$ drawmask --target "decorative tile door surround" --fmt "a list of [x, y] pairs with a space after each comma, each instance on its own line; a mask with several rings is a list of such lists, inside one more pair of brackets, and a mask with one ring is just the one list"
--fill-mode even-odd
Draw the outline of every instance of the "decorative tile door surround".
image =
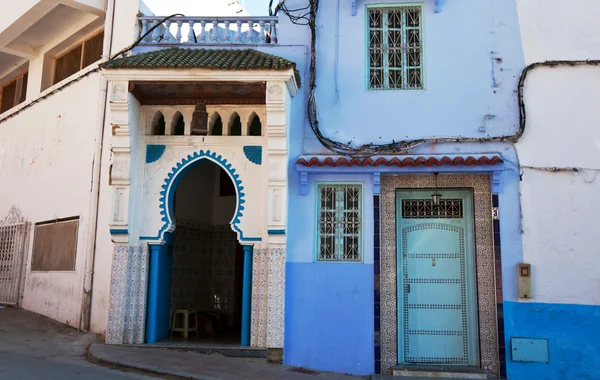
[[[478, 308], [478, 326], [480, 361], [481, 368], [494, 375], [498, 374], [498, 355], [494, 263], [491, 209], [491, 198], [490, 177], [486, 174], [439, 174], [438, 179], [438, 188], [442, 189], [446, 188], [459, 189], [472, 189], [474, 197], [475, 235], [476, 288]], [[430, 174], [411, 174], [409, 175], [381, 175], [381, 182], [381, 306], [381, 369], [383, 374], [390, 374], [398, 362], [397, 280], [396, 219], [396, 189], [404, 189], [435, 188], [435, 177]]]

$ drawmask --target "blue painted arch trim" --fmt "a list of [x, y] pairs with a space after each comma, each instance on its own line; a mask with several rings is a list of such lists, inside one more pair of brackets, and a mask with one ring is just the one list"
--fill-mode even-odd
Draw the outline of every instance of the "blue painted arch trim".
[[243, 214], [245, 199], [244, 187], [235, 169], [223, 156], [209, 150], [201, 150], [189, 155], [175, 165], [165, 179], [160, 194], [159, 204], [161, 219], [163, 223], [156, 236], [144, 236], [139, 238], [142, 240], [147, 240], [161, 243], [165, 241], [165, 234], [171, 232], [175, 229], [174, 216], [174, 201], [175, 191], [180, 181], [195, 164], [204, 159], [211, 161], [224, 169], [234, 183], [236, 191], [236, 207], [232, 221], [230, 223], [233, 229], [237, 234], [239, 240], [248, 242], [255, 241], [261, 241], [261, 237], [245, 237], [243, 232], [239, 226]]

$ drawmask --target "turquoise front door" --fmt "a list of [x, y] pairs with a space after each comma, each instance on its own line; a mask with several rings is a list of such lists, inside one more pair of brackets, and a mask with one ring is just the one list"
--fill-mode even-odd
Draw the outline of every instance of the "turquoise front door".
[[433, 203], [431, 195], [434, 190], [398, 190], [396, 194], [398, 274], [398, 358], [400, 364], [415, 364], [478, 365], [478, 350], [474, 263], [472, 191], [443, 189], [441, 201], [437, 205]]

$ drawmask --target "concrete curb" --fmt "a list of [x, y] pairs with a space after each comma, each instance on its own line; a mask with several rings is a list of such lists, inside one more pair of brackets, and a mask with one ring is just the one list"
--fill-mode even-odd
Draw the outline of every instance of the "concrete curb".
[[193, 374], [185, 372], [173, 371], [168, 371], [164, 370], [159, 367], [151, 366], [135, 363], [136, 364], [129, 363], [111, 358], [101, 352], [101, 345], [97, 344], [93, 344], [88, 347], [87, 353], [87, 357], [90, 362], [100, 365], [114, 368], [122, 370], [127, 370], [137, 372], [141, 374], [156, 375], [160, 376], [166, 379], [183, 379], [206, 380], [222, 380], [214, 377]]

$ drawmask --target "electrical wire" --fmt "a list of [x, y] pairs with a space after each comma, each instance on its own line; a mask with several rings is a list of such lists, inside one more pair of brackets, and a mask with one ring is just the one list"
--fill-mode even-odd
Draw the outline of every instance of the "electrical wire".
[[[503, 157], [504, 162], [508, 163], [512, 165], [520, 171], [521, 180], [524, 173], [524, 169], [539, 171], [544, 172], [561, 173], [584, 173], [584, 181], [589, 184], [594, 183], [600, 173], [600, 168], [580, 167], [576, 167], [544, 166], [539, 166], [523, 165], [517, 162], [504, 158]], [[592, 179], [588, 181], [588, 173], [595, 173]]]
[[[520, 76], [518, 84], [519, 128], [513, 133], [508, 135], [484, 137], [474, 137], [452, 136], [431, 137], [416, 139], [407, 139], [385, 144], [377, 144], [371, 143], [355, 146], [331, 139], [323, 135], [319, 126], [316, 97], [316, 56], [317, 20], [319, 0], [309, 0], [310, 12], [300, 15], [291, 14], [294, 10], [288, 9], [283, 2], [276, 7], [275, 16], [280, 9], [295, 25], [308, 25], [310, 29], [311, 50], [309, 74], [309, 95], [307, 109], [309, 123], [316, 137], [323, 146], [335, 153], [342, 155], [354, 157], [367, 157], [379, 154], [406, 154], [412, 149], [422, 144], [468, 142], [482, 143], [491, 142], [505, 142], [516, 143], [522, 136], [525, 131], [527, 123], [527, 115], [524, 98], [524, 87], [529, 73], [536, 68], [543, 67], [553, 68], [559, 66], [582, 66], [586, 65], [599, 66], [600, 60], [557, 60], [533, 63], [524, 68]], [[307, 7], [298, 9], [303, 11]]]
[[[178, 16], [185, 17], [185, 15], [180, 13], [176, 13], [165, 17], [154, 25], [143, 35], [136, 41], [132, 44], [126, 47], [113, 55], [113, 56], [109, 57], [108, 61], [102, 64], [102, 65], [113, 60], [114, 59], [122, 55], [131, 50], [140, 43], [158, 27], [163, 25], [164, 22], [174, 17]], [[197, 42], [196, 37], [194, 32], [194, 42]]]

